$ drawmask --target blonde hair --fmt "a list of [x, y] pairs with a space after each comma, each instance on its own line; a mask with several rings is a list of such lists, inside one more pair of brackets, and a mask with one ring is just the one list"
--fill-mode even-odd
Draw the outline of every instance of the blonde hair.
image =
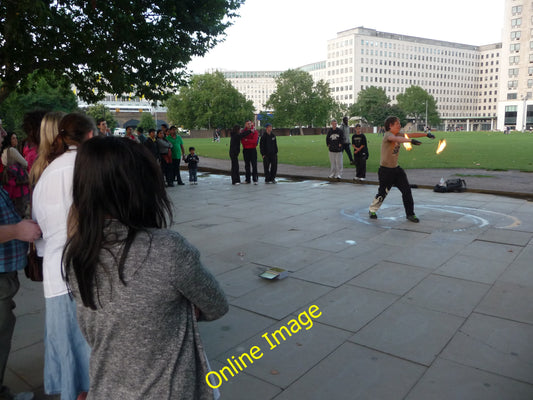
[[33, 188], [36, 185], [44, 170], [49, 164], [48, 158], [51, 151], [51, 146], [59, 132], [58, 126], [65, 113], [61, 112], [49, 112], [42, 118], [40, 129], [40, 142], [38, 150], [38, 156], [33, 165], [32, 166], [29, 176], [30, 184]]

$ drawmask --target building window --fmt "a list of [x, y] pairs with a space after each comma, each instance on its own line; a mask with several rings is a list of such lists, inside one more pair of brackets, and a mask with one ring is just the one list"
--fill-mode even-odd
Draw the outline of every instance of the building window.
[[511, 26], [514, 28], [520, 27], [521, 26], [522, 18], [516, 18], [511, 20]]
[[513, 15], [520, 14], [522, 11], [522, 6], [520, 5], [518, 6], [516, 6], [512, 7], [512, 13]]
[[[519, 40], [521, 36], [521, 31], [512, 31], [511, 34], [511, 40]], [[495, 55], [493, 54], [492, 54], [493, 56]]]
[[[510, 51], [513, 52], [519, 52], [520, 48], [520, 43], [515, 43], [510, 45]], [[533, 43], [532, 41], [531, 43]]]
[[[519, 64], [519, 56], [510, 56], [509, 59], [509, 63], [510, 65]], [[530, 57], [530, 62], [533, 62], [531, 56]]]

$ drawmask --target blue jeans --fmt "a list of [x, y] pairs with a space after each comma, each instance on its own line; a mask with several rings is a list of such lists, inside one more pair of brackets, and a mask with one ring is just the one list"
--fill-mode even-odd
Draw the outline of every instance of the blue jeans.
[[80, 392], [89, 390], [89, 368], [90, 348], [82, 334], [78, 324], [76, 312], [76, 302], [67, 294], [45, 299], [46, 310], [45, 321], [45, 360], [44, 379], [45, 393], [50, 394], [61, 394], [61, 400], [76, 399]]
[[197, 168], [189, 168], [189, 182], [197, 182]]

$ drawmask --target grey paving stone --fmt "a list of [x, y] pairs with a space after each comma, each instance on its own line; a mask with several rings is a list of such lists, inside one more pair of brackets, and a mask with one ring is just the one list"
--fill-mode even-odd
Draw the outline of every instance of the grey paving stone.
[[525, 382], [533, 383], [533, 365], [531, 361], [533, 357], [533, 343], [531, 339], [533, 335], [533, 326], [531, 325], [485, 315], [473, 314], [455, 336], [444, 350], [440, 357], [459, 363]]
[[370, 347], [383, 352], [425, 365], [429, 366], [455, 333], [465, 319], [456, 316], [426, 309], [412, 304], [397, 302], [353, 336], [350, 341]]
[[268, 254], [264, 254], [255, 258], [256, 263], [267, 266], [274, 266], [291, 271], [298, 271], [317, 261], [325, 260], [332, 255], [330, 252], [323, 250], [305, 247], [303, 246], [294, 246], [287, 249], [276, 246], [272, 246], [271, 250]]
[[[43, 342], [39, 342], [32, 345], [11, 352], [7, 368], [20, 379], [33, 388], [40, 386], [43, 381], [44, 359], [44, 346]], [[22, 391], [25, 388], [21, 388]]]
[[509, 265], [507, 263], [497, 260], [482, 258], [476, 256], [456, 255], [435, 271], [435, 273], [447, 276], [474, 281], [489, 284], [493, 284]]
[[273, 245], [259, 241], [253, 241], [241, 240], [233, 236], [233, 245], [215, 253], [213, 252], [209, 252], [209, 256], [225, 262], [233, 263], [239, 265], [244, 265], [245, 263], [256, 262], [266, 259], [273, 254], [285, 254], [289, 249], [288, 247], [284, 247]]
[[345, 229], [325, 235], [324, 235], [302, 243], [302, 246], [313, 249], [318, 249], [334, 253], [337, 253], [346, 249], [352, 246], [356, 245], [357, 241], [355, 236], [348, 235], [346, 232], [348, 230]]
[[437, 359], [404, 400], [449, 400], [454, 399], [477, 400], [529, 400], [533, 398], [533, 386], [494, 374], [446, 360]]
[[[254, 346], [259, 346], [263, 355], [260, 359], [256, 360], [245, 369], [246, 373], [284, 389], [300, 377], [337, 348], [349, 337], [351, 333], [319, 323], [321, 317], [314, 321], [312, 327], [308, 330], [304, 327], [299, 331], [288, 336], [283, 329], [283, 337], [278, 334], [274, 335], [280, 343], [275, 340], [272, 334], [297, 316], [292, 315], [266, 328], [261, 334], [253, 337], [238, 347], [247, 352]], [[241, 351], [230, 351], [219, 357], [219, 361], [230, 359], [234, 356], [241, 355]], [[273, 347], [261, 336], [265, 333], [275, 347]]]
[[315, 301], [332, 289], [328, 287], [288, 277], [287, 279], [270, 281], [268, 285], [257, 289], [233, 301], [232, 304], [247, 310], [273, 318], [280, 320], [290, 314], [307, 304]]
[[325, 359], [319, 363], [305, 375], [276, 397], [275, 400], [285, 400], [306, 399], [313, 400], [336, 399], [365, 400], [395, 400], [402, 399], [425, 371], [425, 367], [350, 343], [345, 343]]
[[500, 280], [507, 282], [530, 287], [533, 287], [533, 267], [532, 263], [533, 257], [533, 245], [529, 245], [524, 248], [520, 254], [500, 277]]
[[527, 323], [533, 323], [533, 309], [531, 306], [533, 303], [533, 292], [530, 286], [526, 286], [505, 282], [497, 281], [482, 301], [475, 310], [477, 312]]
[[383, 244], [400, 246], [404, 246], [404, 248], [415, 246], [418, 242], [428, 237], [428, 234], [417, 232], [408, 231], [402, 230], [391, 229], [386, 231], [381, 234], [374, 237], [371, 239], [379, 242]]
[[352, 332], [356, 332], [381, 313], [395, 301], [398, 299], [398, 296], [391, 294], [348, 285], [344, 285], [317, 299], [313, 304], [317, 305], [323, 313], [319, 322], [329, 325], [341, 328]]
[[491, 287], [485, 284], [458, 279], [435, 275], [429, 275], [403, 297], [401, 301], [414, 304], [433, 310], [453, 314], [458, 316], [467, 317], [479, 303], [485, 294]]
[[223, 353], [245, 341], [250, 337], [263, 333], [265, 328], [272, 324], [275, 320], [244, 310], [230, 306], [229, 312], [221, 319], [214, 321], [200, 323], [199, 328], [203, 344], [209, 359], [215, 360], [217, 356]]
[[430, 273], [427, 269], [383, 261], [369, 269], [350, 281], [349, 284], [394, 294], [399, 295], [403, 295]]
[[212, 256], [207, 256], [201, 255], [201, 262], [203, 263], [204, 267], [208, 269], [212, 274], [216, 276], [238, 268], [245, 264], [244, 258], [238, 262], [229, 262], [220, 260], [216, 255]]
[[369, 268], [375, 263], [375, 257], [360, 257], [352, 260], [335, 256], [331, 256], [320, 260], [292, 274], [295, 278], [330, 286], [337, 287], [348, 281]]
[[499, 261], [503, 263], [509, 264], [519, 255], [523, 247], [506, 244], [492, 243], [478, 240], [471, 243], [458, 254], [482, 258], [495, 261]]
[[269, 285], [268, 281], [259, 277], [259, 275], [267, 268], [250, 263], [219, 275], [217, 277], [218, 282], [226, 294], [235, 298], [239, 297], [260, 287]]
[[[240, 372], [233, 377], [228, 377], [228, 381], [224, 381], [219, 388], [221, 399], [242, 400], [248, 400], [251, 398], [259, 400], [269, 400], [271, 399], [281, 392], [281, 388], [254, 377], [246, 373], [246, 370]], [[227, 365], [217, 361], [210, 361], [210, 364], [213, 371], [218, 371]]]
[[510, 244], [520, 246], [526, 246], [533, 237], [533, 234], [529, 232], [523, 232], [507, 229], [499, 229], [491, 228], [486, 231], [481, 235], [477, 238], [480, 240], [497, 243], [506, 244]]

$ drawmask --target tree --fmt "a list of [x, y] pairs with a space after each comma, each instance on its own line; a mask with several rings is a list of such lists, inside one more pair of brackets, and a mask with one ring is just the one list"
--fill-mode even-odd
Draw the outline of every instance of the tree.
[[156, 122], [154, 118], [151, 114], [152, 113], [148, 113], [142, 112], [144, 113], [141, 113], [139, 124], [138, 123], [137, 128], [141, 128], [145, 131], [143, 132], [148, 132], [150, 128], [151, 129], [155, 129], [156, 127]]
[[229, 128], [236, 124], [242, 125], [247, 119], [253, 119], [254, 111], [253, 101], [248, 100], [224, 78], [223, 73], [218, 72], [193, 76], [189, 85], [181, 88], [178, 95], [174, 95], [166, 101], [167, 115], [172, 124], [183, 126], [188, 129], [197, 128], [210, 128], [214, 127]]
[[427, 105], [428, 123], [435, 125], [441, 122], [436, 106], [436, 100], [424, 89], [418, 86], [412, 86], [407, 88], [403, 94], [398, 94], [397, 97], [398, 106], [405, 111], [407, 117], [414, 118], [416, 121], [415, 125], [418, 125], [418, 120], [426, 120], [426, 103]]
[[201, 56], [223, 39], [223, 35], [244, 0], [161, 0], [157, 1], [139, 0], [108, 1], [104, 0], [9, 0], [0, 2], [0, 96], [0, 104], [19, 86], [24, 87], [31, 72], [52, 71], [58, 74], [65, 74], [76, 87], [81, 98], [93, 104], [107, 93], [129, 93], [150, 99], [162, 99], [170, 88], [176, 88], [186, 77], [185, 68], [192, 56]]
[[41, 109], [47, 111], [59, 111], [70, 112], [76, 110], [78, 106], [77, 99], [71, 88], [70, 84], [64, 76], [59, 76], [49, 71], [48, 72], [39, 74], [32, 73], [28, 76], [26, 90], [15, 90], [4, 102], [0, 104], [0, 115], [3, 121], [3, 125], [6, 130], [20, 132], [24, 113], [37, 109]]
[[276, 89], [271, 95], [265, 106], [274, 110], [274, 124], [279, 127], [286, 127], [299, 126], [302, 135], [302, 126], [322, 126], [326, 124], [335, 107], [335, 102], [330, 93], [329, 84], [321, 80], [314, 85], [312, 77], [308, 72], [289, 69], [281, 74], [276, 80]]
[[385, 90], [371, 85], [370, 87], [359, 92], [357, 102], [351, 106], [349, 110], [351, 116], [356, 116], [361, 117], [373, 126], [381, 126], [390, 114], [390, 100], [387, 96]]
[[102, 118], [106, 120], [107, 125], [112, 132], [118, 125], [118, 123], [111, 112], [106, 108], [104, 104], [99, 103], [93, 106], [89, 106], [85, 112], [96, 120], [95, 121]]

